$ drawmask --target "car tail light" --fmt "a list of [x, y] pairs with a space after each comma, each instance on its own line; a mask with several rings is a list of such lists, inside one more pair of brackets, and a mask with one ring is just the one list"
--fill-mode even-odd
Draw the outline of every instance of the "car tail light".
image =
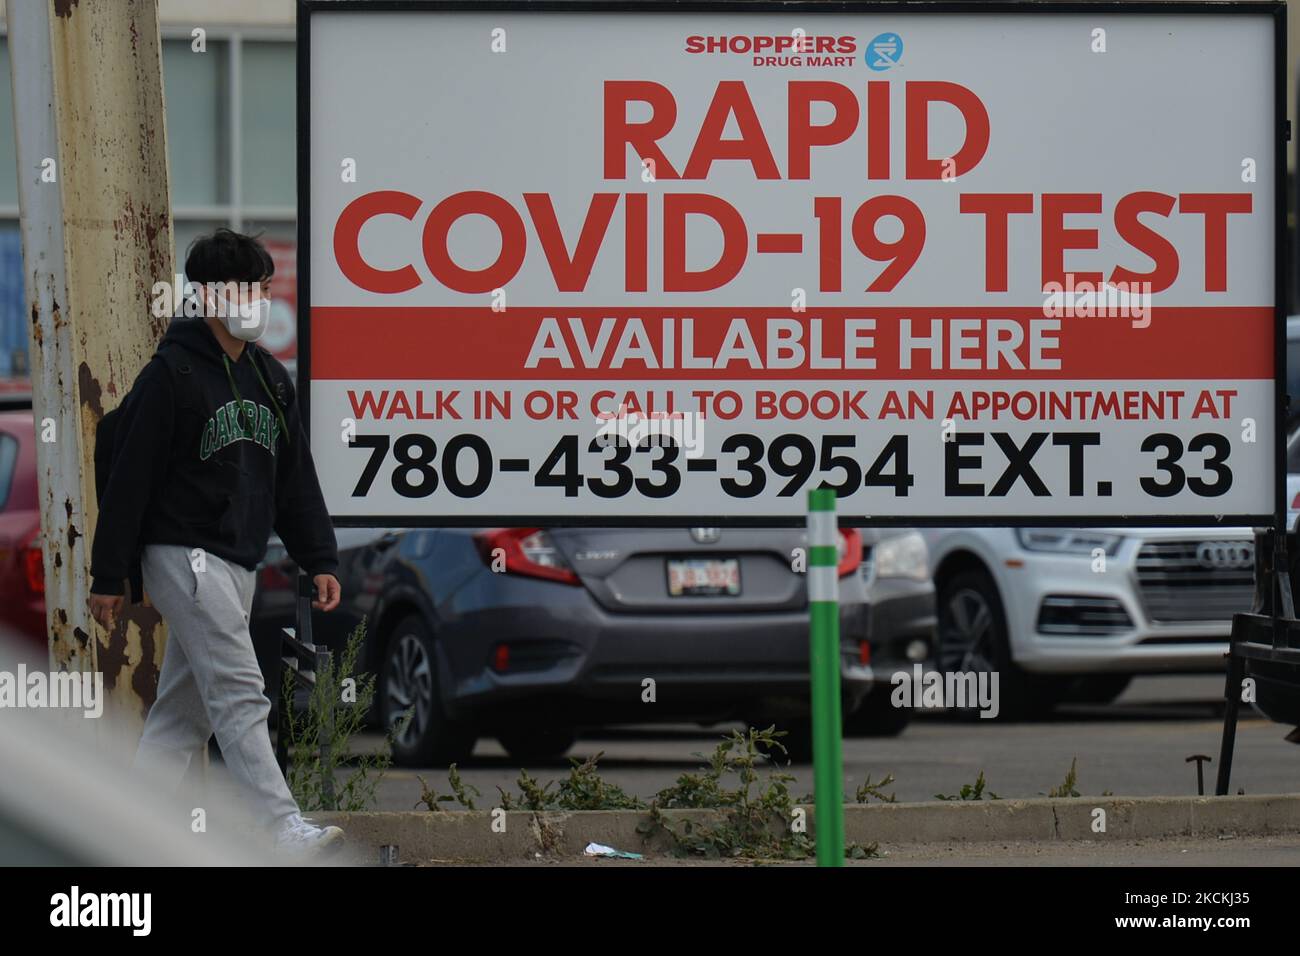
[[1291, 509], [1295, 510], [1300, 508], [1300, 493], [1298, 491], [1291, 504]]
[[25, 576], [27, 585], [32, 594], [44, 596], [45, 591], [45, 583], [43, 565], [43, 555], [39, 536], [28, 545], [23, 554]]
[[857, 570], [861, 563], [862, 557], [862, 540], [860, 532], [856, 529], [850, 528], [841, 528], [839, 532], [839, 559], [837, 570], [839, 576], [843, 577]]
[[491, 569], [574, 585], [581, 584], [578, 578], [544, 529], [536, 528], [504, 528], [478, 532], [473, 537], [485, 563]]
[[870, 664], [871, 655], [869, 642], [862, 639], [859, 643], [859, 663], [864, 666]]
[[503, 673], [509, 669], [510, 665], [510, 649], [508, 644], [500, 644], [495, 647], [493, 658], [493, 668], [498, 672]]

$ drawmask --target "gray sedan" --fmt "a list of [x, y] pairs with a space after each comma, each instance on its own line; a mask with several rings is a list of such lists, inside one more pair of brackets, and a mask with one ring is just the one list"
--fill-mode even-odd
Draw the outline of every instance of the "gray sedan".
[[[378, 721], [387, 729], [409, 710], [414, 716], [394, 742], [394, 760], [402, 765], [442, 765], [467, 758], [478, 736], [495, 736], [517, 760], [559, 757], [573, 744], [579, 728], [625, 723], [746, 721], [758, 727], [774, 722], [791, 733], [785, 742], [793, 759], [808, 759], [809, 639], [802, 528], [552, 528], [417, 529], [379, 533], [340, 532], [344, 604], [335, 614], [316, 617], [330, 629], [317, 639], [334, 646], [362, 616], [370, 625], [361, 665], [379, 674]], [[908, 529], [870, 530], [841, 529], [839, 577], [842, 699], [849, 732], [892, 734], [903, 730], [908, 714], [889, 706], [887, 676], [895, 667], [928, 658], [935, 622], [934, 598], [921, 537]], [[265, 573], [254, 613], [263, 646], [293, 614], [282, 551], [268, 558], [283, 586]]]

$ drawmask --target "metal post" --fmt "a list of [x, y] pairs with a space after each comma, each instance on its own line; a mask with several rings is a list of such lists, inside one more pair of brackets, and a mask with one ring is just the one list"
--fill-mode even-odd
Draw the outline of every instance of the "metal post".
[[[283, 665], [294, 669], [294, 689], [307, 686], [312, 694], [321, 693], [326, 708], [322, 716], [318, 746], [322, 768], [328, 768], [322, 779], [322, 797], [327, 809], [335, 809], [335, 783], [330, 765], [334, 730], [334, 709], [337, 690], [332, 671], [332, 653], [328, 648], [315, 646], [312, 639], [311, 603], [315, 595], [313, 581], [304, 574], [299, 574], [295, 583], [296, 597], [296, 625], [293, 635], [286, 628], [282, 634]], [[292, 715], [284, 715], [284, 708], [293, 708], [293, 694], [288, 702], [281, 700], [279, 707], [281, 713], [277, 720], [277, 756], [283, 773], [287, 768], [288, 750], [285, 728]]]
[[325, 706], [320, 729], [319, 758], [324, 772], [322, 782], [322, 797], [327, 809], [335, 809], [335, 783], [330, 763], [334, 729], [334, 695], [336, 690], [332, 676], [332, 653], [326, 647], [314, 645], [312, 632], [311, 603], [315, 595], [315, 588], [311, 578], [305, 574], [299, 573], [297, 584], [298, 638], [314, 656], [314, 672], [313, 693], [320, 692]]
[[[279, 686], [276, 711], [276, 754], [281, 771], [287, 775], [288, 757], [288, 730], [293, 721], [297, 693], [300, 688], [310, 687], [315, 677], [315, 650], [311, 642], [311, 624], [309, 598], [305, 596], [303, 575], [298, 575], [295, 581], [295, 627], [282, 629], [278, 672]], [[286, 668], [293, 672], [288, 700], [284, 700], [284, 677]]]
[[150, 315], [154, 283], [171, 281], [173, 254], [161, 73], [161, 51], [156, 0], [83, 0], [77, 3], [32, 0], [6, 4], [12, 70], [19, 193], [30, 338], [37, 459], [51, 668], [103, 672], [108, 709], [119, 719], [103, 723], [139, 727], [154, 696], [166, 633], [155, 610], [138, 605], [128, 609], [109, 634], [88, 617], [89, 538], [96, 520], [93, 457], [93, 431], [104, 412], [119, 403], [165, 329], [166, 318]]
[[331, 761], [334, 726], [334, 699], [335, 689], [332, 677], [327, 679], [325, 675], [332, 675], [332, 652], [325, 648], [316, 648], [316, 678], [319, 688], [324, 680], [324, 689], [323, 693], [325, 708], [322, 718], [319, 747], [321, 764], [323, 772], [322, 787], [322, 796], [327, 808], [332, 810], [337, 808], [335, 804], [335, 784]]
[[[285, 712], [286, 707], [292, 707], [292, 690], [288, 702], [284, 701], [284, 671], [287, 665], [284, 657], [278, 657], [279, 665], [276, 670], [277, 681], [276, 698], [276, 733], [275, 750], [277, 763], [282, 774], [287, 777], [288, 759], [287, 732], [288, 723]], [[293, 685], [296, 691], [296, 679]]]
[[[1226, 659], [1225, 688], [1224, 692], [1225, 708], [1219, 763], [1216, 775], [1216, 795], [1226, 795], [1229, 789], [1245, 667], [1245, 660], [1238, 652], [1238, 641], [1244, 639], [1241, 626], [1234, 615]], [[1270, 614], [1276, 629], [1278, 605], [1275, 580], [1273, 530], [1256, 529], [1254, 536], [1254, 589], [1251, 607], [1252, 614]]]
[[842, 726], [837, 565], [839, 561], [835, 512], [837, 495], [833, 489], [820, 488], [809, 490], [807, 524], [808, 561], [807, 578], [810, 613], [810, 656], [814, 767], [815, 825], [818, 866], [842, 866], [844, 857], [843, 777], [841, 740]]
[[[277, 661], [275, 676], [277, 683], [274, 695], [275, 705], [275, 750], [277, 762], [281, 772], [287, 779], [288, 775], [288, 737], [293, 718], [292, 709], [300, 678], [296, 659], [290, 657], [288, 653], [292, 648], [292, 642], [296, 642], [296, 629], [283, 628], [281, 632], [281, 646]], [[293, 671], [287, 702], [285, 698], [285, 683], [286, 671]]]
[[1244, 660], [1233, 652], [1233, 646], [1236, 641], [1236, 627], [1230, 638], [1230, 646], [1225, 683], [1225, 713], [1221, 741], [1219, 764], [1217, 771], [1215, 793], [1220, 796], [1228, 794], [1234, 749], [1244, 670]]

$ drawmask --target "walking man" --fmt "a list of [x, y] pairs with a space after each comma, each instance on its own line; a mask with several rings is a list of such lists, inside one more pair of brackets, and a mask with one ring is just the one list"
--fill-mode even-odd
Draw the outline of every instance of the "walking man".
[[139, 374], [112, 429], [112, 465], [102, 496], [92, 555], [90, 612], [110, 629], [126, 599], [127, 581], [139, 582], [170, 628], [155, 702], [149, 711], [134, 763], [179, 785], [193, 754], [215, 733], [226, 765], [280, 848], [312, 851], [340, 843], [339, 827], [317, 827], [304, 820], [278, 766], [266, 728], [270, 708], [248, 626], [257, 565], [265, 555], [272, 528], [280, 535], [290, 555], [314, 581], [317, 610], [332, 611], [340, 601], [337, 547], [286, 368], [254, 341], [266, 330], [273, 262], [260, 241], [224, 228], [193, 242], [184, 265], [187, 279], [199, 292], [173, 320], [153, 358]]

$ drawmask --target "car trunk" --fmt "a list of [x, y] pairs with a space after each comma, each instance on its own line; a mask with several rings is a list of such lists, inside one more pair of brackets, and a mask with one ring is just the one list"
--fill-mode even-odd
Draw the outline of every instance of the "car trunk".
[[[611, 611], [633, 613], [727, 613], [796, 610], [806, 606], [805, 577], [791, 570], [795, 549], [805, 547], [804, 529], [664, 528], [553, 528], [547, 530], [558, 549], [599, 604]], [[674, 584], [682, 593], [671, 594]]]

